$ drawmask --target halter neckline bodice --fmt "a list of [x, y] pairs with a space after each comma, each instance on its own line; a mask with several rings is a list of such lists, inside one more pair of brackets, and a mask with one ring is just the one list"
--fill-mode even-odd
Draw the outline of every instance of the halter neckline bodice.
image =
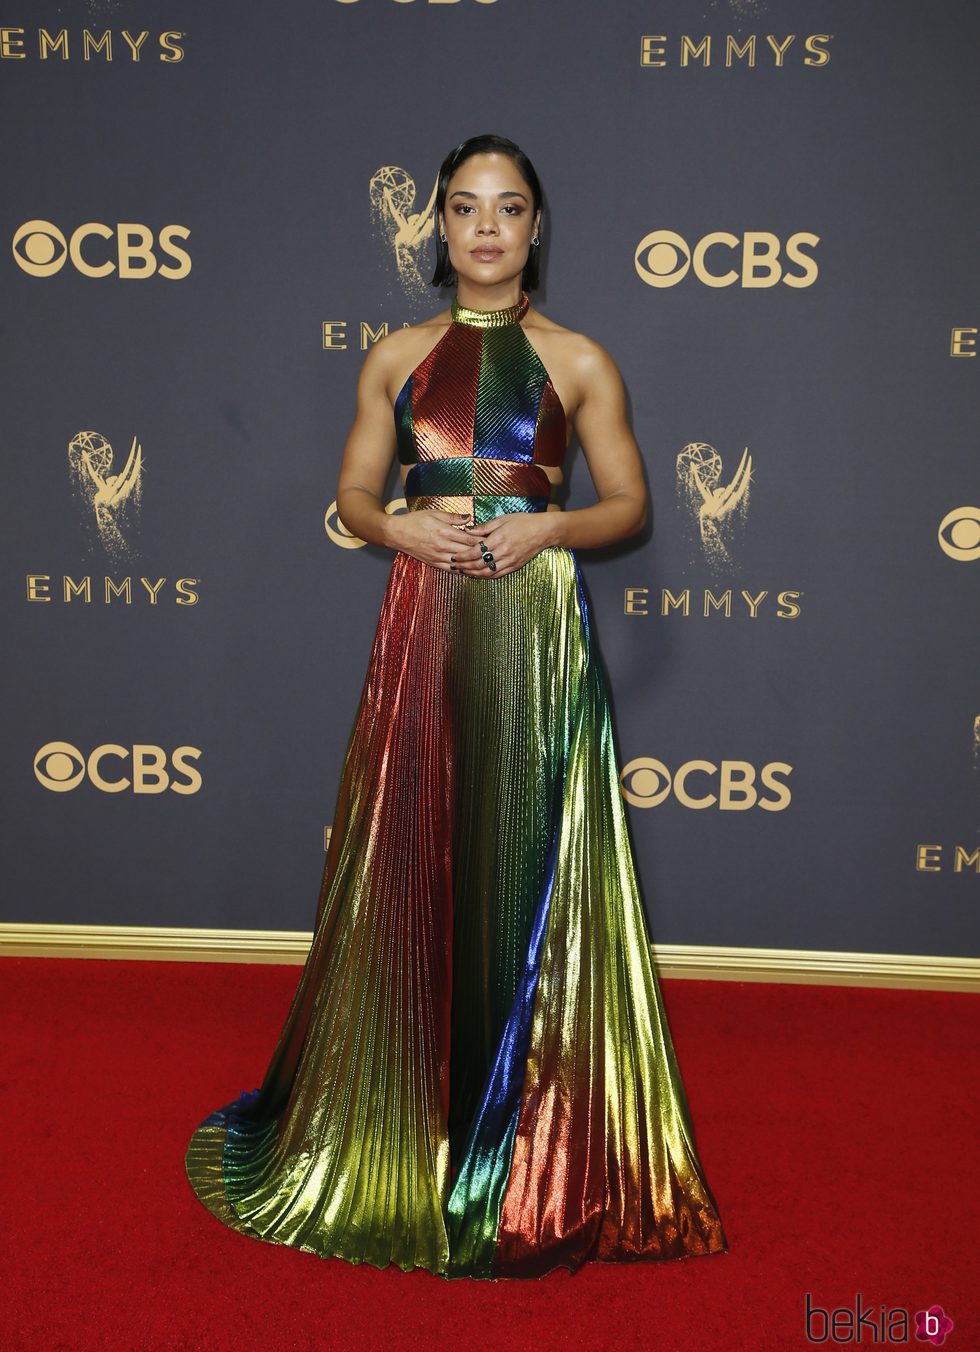
[[403, 482], [409, 511], [429, 508], [470, 512], [476, 525], [502, 513], [547, 511], [555, 493], [548, 469], [562, 466], [568, 437], [564, 411], [545, 368], [521, 321], [531, 303], [523, 290], [517, 304], [490, 310], [474, 310], [453, 300], [452, 321], [403, 385], [393, 404], [400, 465], [410, 467]]
[[492, 310], [478, 310], [461, 305], [457, 298], [453, 299], [451, 307], [451, 318], [452, 322], [485, 329], [493, 329], [520, 323], [530, 306], [528, 292], [522, 291], [520, 299], [515, 305]]

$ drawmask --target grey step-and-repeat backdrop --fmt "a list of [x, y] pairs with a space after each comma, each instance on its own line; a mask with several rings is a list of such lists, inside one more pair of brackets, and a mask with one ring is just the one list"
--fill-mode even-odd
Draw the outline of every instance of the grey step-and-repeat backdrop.
[[[604, 344], [623, 370], [654, 507], [647, 533], [612, 549], [579, 552], [613, 695], [623, 788], [653, 937], [660, 942], [963, 956], [972, 953], [980, 873], [978, 321], [976, 142], [978, 11], [972, 0], [926, 8], [909, 0], [793, 3], [528, 0], [291, 0], [273, 9], [229, 3], [10, 3], [0, 28], [4, 155], [2, 618], [5, 649], [5, 921], [301, 930], [311, 928], [338, 781], [392, 555], [348, 537], [335, 513], [336, 478], [364, 352], [380, 335], [448, 304], [431, 286], [434, 181], [441, 157], [465, 136], [493, 130], [522, 144], [545, 184], [543, 311]], [[572, 446], [564, 507], [595, 500], [584, 456]], [[404, 509], [393, 465], [390, 509]]]

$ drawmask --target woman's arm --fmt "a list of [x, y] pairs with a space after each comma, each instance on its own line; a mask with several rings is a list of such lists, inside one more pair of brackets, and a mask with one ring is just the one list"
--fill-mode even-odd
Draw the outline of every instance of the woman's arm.
[[459, 551], [464, 560], [478, 548], [461, 535], [461, 529], [469, 514], [435, 509], [394, 514], [386, 513], [382, 497], [397, 445], [393, 409], [386, 390], [397, 369], [410, 363], [414, 348], [405, 349], [404, 330], [398, 330], [368, 351], [358, 380], [356, 414], [344, 448], [336, 496], [338, 516], [347, 530], [364, 541], [407, 553], [429, 565], [446, 568], [452, 551]]
[[383, 495], [396, 448], [396, 438], [392, 407], [387, 395], [388, 358], [384, 341], [370, 349], [363, 363], [358, 381], [355, 418], [345, 444], [339, 476], [336, 497], [338, 515], [346, 529], [356, 536], [372, 544], [389, 546], [389, 528], [393, 517], [384, 511]]
[[575, 549], [600, 547], [638, 533], [646, 523], [648, 500], [640, 452], [628, 423], [624, 383], [615, 362], [599, 344], [582, 337], [575, 365], [576, 384], [582, 393], [574, 415], [574, 424], [600, 501], [589, 507], [543, 514], [552, 530], [551, 544]]

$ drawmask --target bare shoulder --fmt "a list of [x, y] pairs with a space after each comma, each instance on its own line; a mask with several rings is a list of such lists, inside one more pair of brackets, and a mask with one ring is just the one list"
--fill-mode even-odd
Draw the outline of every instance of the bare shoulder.
[[562, 325], [532, 309], [525, 320], [525, 327], [555, 383], [564, 387], [567, 395], [562, 401], [568, 410], [581, 406], [588, 394], [603, 391], [612, 393], [621, 388], [622, 380], [618, 367], [609, 352], [599, 343], [585, 334]]
[[365, 358], [363, 369], [365, 379], [383, 387], [392, 404], [408, 377], [432, 349], [450, 325], [450, 311], [447, 309], [416, 324], [393, 329], [370, 347]]

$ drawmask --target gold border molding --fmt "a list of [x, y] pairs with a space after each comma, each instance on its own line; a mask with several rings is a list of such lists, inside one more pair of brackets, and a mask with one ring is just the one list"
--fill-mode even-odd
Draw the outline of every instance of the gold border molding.
[[[652, 951], [657, 970], [664, 978], [929, 989], [980, 992], [980, 958], [703, 946], [654, 943]], [[174, 961], [257, 963], [303, 965], [312, 939], [312, 932], [18, 923], [0, 923], [0, 956], [29, 956]]]

